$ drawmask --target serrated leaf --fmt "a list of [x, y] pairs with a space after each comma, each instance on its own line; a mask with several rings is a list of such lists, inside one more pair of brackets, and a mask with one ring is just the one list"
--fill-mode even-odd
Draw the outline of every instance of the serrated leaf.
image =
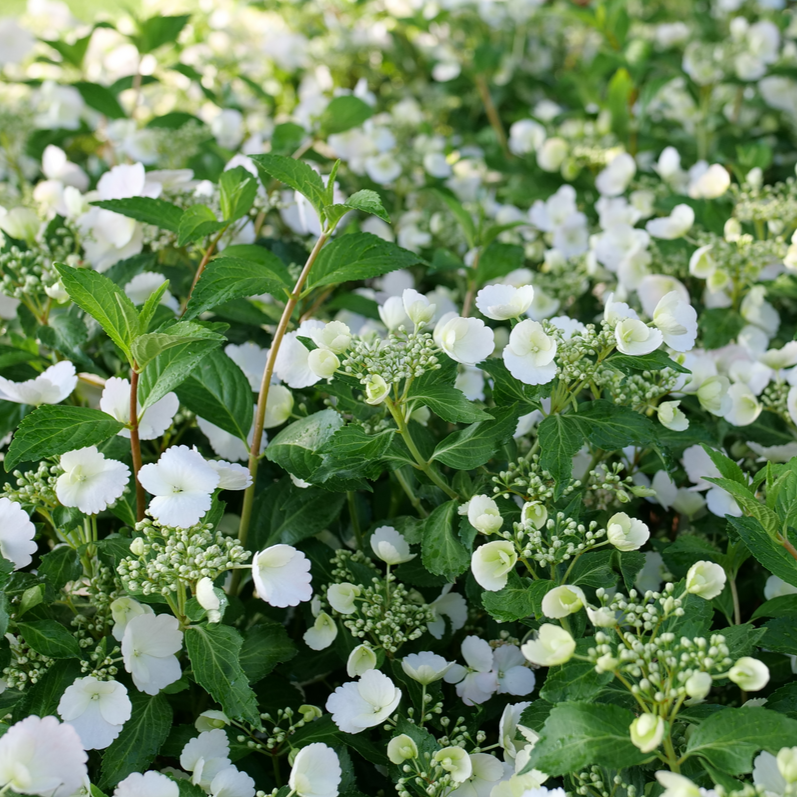
[[454, 520], [457, 516], [459, 501], [449, 501], [436, 508], [424, 522], [422, 542], [422, 561], [428, 571], [435, 575], [441, 575], [451, 582], [468, 569], [470, 562], [470, 556], [458, 538], [454, 530]]
[[447, 206], [454, 216], [462, 229], [466, 239], [469, 248], [474, 248], [477, 244], [477, 235], [476, 226], [470, 214], [463, 206], [453, 193], [447, 190], [433, 188], [429, 190]]
[[139, 22], [139, 33], [132, 38], [140, 54], [150, 53], [166, 44], [175, 42], [190, 18], [190, 14], [167, 16], [157, 15], [143, 21]]
[[131, 690], [132, 714], [119, 735], [103, 753], [101, 787], [106, 788], [112, 787], [132, 773], [146, 770], [158, 754], [172, 727], [172, 710], [166, 697], [162, 694], [150, 696]]
[[113, 92], [104, 85], [86, 81], [78, 81], [72, 85], [80, 94], [87, 106], [111, 119], [125, 119], [127, 115]]
[[529, 578], [520, 576], [513, 571], [508, 574], [507, 585], [501, 590], [494, 592], [485, 591], [482, 595], [482, 604], [491, 616], [499, 623], [512, 622], [530, 617], [540, 616], [542, 600], [547, 592], [554, 586], [554, 582], [547, 580], [533, 580]]
[[548, 471], [557, 483], [557, 490], [560, 494], [570, 477], [572, 472], [572, 459], [581, 448], [584, 443], [584, 438], [576, 416], [572, 414], [553, 414], [543, 419], [540, 423], [537, 431], [540, 444], [540, 465], [544, 471]]
[[62, 624], [55, 621], [46, 619], [28, 622], [17, 622], [17, 629], [27, 644], [34, 650], [42, 655], [57, 659], [80, 658], [81, 650], [77, 640]]
[[68, 583], [75, 580], [81, 576], [83, 572], [82, 566], [77, 551], [66, 545], [61, 545], [42, 557], [37, 571], [39, 575], [44, 577], [57, 592]]
[[183, 318], [193, 319], [204, 312], [233, 299], [267, 293], [278, 299], [284, 299], [285, 295], [291, 291], [292, 285], [287, 269], [280, 259], [264, 248], [258, 248], [259, 261], [227, 256], [216, 258], [208, 264], [195, 287]]
[[205, 205], [200, 204], [192, 206], [185, 210], [179, 222], [177, 246], [182, 247], [208, 235], [214, 234], [228, 225], [228, 221], [219, 221], [211, 209]]
[[285, 428], [269, 443], [265, 457], [300, 479], [310, 479], [322, 462], [320, 451], [336, 432], [343, 427], [344, 421], [336, 411], [327, 409], [296, 421]]
[[202, 341], [211, 340], [224, 341], [223, 336], [211, 333], [204, 327], [190, 321], [180, 321], [168, 327], [163, 331], [143, 334], [136, 338], [131, 347], [131, 352], [139, 370], [143, 370], [150, 362], [164, 352], [176, 346]]
[[358, 97], [351, 95], [342, 95], [332, 99], [323, 112], [319, 120], [319, 126], [325, 136], [341, 133], [361, 125], [373, 115], [374, 111], [370, 105]]
[[479, 258], [476, 274], [477, 283], [481, 285], [491, 281], [499, 279], [522, 267], [525, 261], [525, 253], [523, 247], [515, 244], [508, 244], [497, 242], [493, 242], [483, 250]]
[[271, 622], [256, 625], [247, 630], [240, 654], [240, 664], [250, 684], [256, 683], [264, 678], [279, 664], [289, 661], [297, 654], [298, 650], [282, 624]]
[[462, 430], [453, 433], [440, 442], [435, 448], [432, 459], [459, 470], [469, 470], [480, 466], [487, 462], [501, 443], [511, 437], [516, 428], [519, 413], [515, 405], [509, 407], [489, 409], [489, 413], [494, 420], [474, 423]]
[[351, 479], [364, 478], [372, 480], [378, 478], [384, 468], [383, 458], [389, 448], [396, 429], [386, 429], [376, 434], [368, 434], [361, 427], [352, 425], [339, 429], [319, 451], [323, 459], [322, 463], [314, 475], [314, 481], [323, 482], [330, 478], [343, 479]]
[[287, 476], [258, 494], [255, 504], [251, 526], [252, 548], [259, 550], [277, 543], [294, 544], [318, 533], [335, 520], [345, 501], [344, 493], [332, 493], [316, 487], [298, 488]]
[[247, 214], [252, 206], [257, 193], [257, 180], [251, 173], [242, 166], [238, 166], [223, 172], [219, 178], [220, 201], [222, 217], [228, 224], [241, 218]]
[[227, 625], [191, 625], [185, 632], [185, 642], [196, 682], [218, 702], [229, 717], [248, 722], [260, 729], [261, 724], [256, 697], [248, 682], [239, 660], [243, 639], [237, 631]]
[[[161, 353], [147, 365], [142, 374], [139, 386], [139, 401], [142, 411], [176, 388], [190, 375], [201, 360], [226, 340], [216, 329], [226, 329], [226, 325], [215, 324], [215, 329], [206, 329], [207, 337], [203, 339], [192, 338]], [[192, 326], [199, 327], [198, 323]]]
[[138, 312], [132, 302], [119, 287], [106, 277], [90, 269], [79, 269], [57, 263], [53, 265], [61, 278], [62, 283], [72, 299], [80, 308], [97, 320], [116, 345], [129, 357], [132, 342], [139, 333], [139, 319]]
[[735, 775], [752, 772], [753, 757], [760, 749], [776, 755], [783, 747], [797, 746], [797, 721], [771, 710], [761, 707], [744, 707], [740, 708], [727, 708], [712, 715], [702, 722], [689, 737], [686, 751], [689, 756], [698, 755], [721, 771]]
[[608, 450], [618, 450], [630, 445], [643, 446], [656, 439], [657, 429], [649, 418], [626, 407], [620, 406], [603, 399], [581, 403], [578, 409], [577, 418], [583, 433], [596, 447]]
[[227, 432], [236, 436], [245, 443], [253, 422], [253, 400], [251, 387], [248, 380], [239, 367], [222, 351], [217, 349], [205, 356], [195, 367], [187, 378], [176, 390], [180, 402], [198, 416], [207, 420]]
[[355, 193], [342, 204], [327, 205], [324, 210], [329, 224], [333, 227], [337, 225], [338, 221], [350, 211], [355, 210], [374, 215], [388, 223], [390, 219], [382, 204], [380, 196], [375, 191], [364, 189]]
[[630, 740], [629, 728], [635, 717], [631, 711], [616, 705], [572, 702], [553, 707], [543, 727], [540, 739], [535, 745], [526, 769], [538, 769], [551, 775], [556, 776], [584, 770], [594, 764], [604, 764], [610, 760], [613, 768], [622, 769], [642, 763], [650, 755], [641, 752]]
[[634, 356], [616, 353], [604, 361], [605, 365], [613, 367], [628, 375], [643, 371], [657, 371], [669, 368], [679, 373], [692, 373], [688, 369], [673, 360], [663, 351], [659, 349], [646, 355]]
[[131, 197], [123, 199], [103, 200], [94, 201], [90, 204], [136, 220], [140, 222], [156, 226], [176, 234], [178, 233], [180, 222], [184, 212], [181, 208], [165, 200], [146, 197]]
[[20, 462], [37, 461], [91, 445], [96, 445], [115, 435], [124, 428], [123, 424], [100, 410], [66, 405], [42, 405], [26, 416], [17, 430], [4, 460], [5, 469], [10, 473]]
[[333, 285], [349, 281], [357, 281], [374, 277], [399, 269], [408, 268], [422, 261], [419, 256], [394, 244], [369, 233], [360, 232], [344, 235], [328, 243], [321, 251], [307, 279], [307, 290], [327, 285]]
[[425, 406], [445, 421], [468, 423], [492, 420], [492, 416], [471, 401], [457, 388], [443, 384], [435, 380], [436, 372], [432, 371], [412, 383], [407, 397], [417, 408]]
[[270, 181], [265, 176], [281, 182], [303, 195], [310, 202], [321, 220], [324, 206], [328, 204], [326, 187], [322, 178], [314, 169], [305, 163], [286, 156], [269, 153], [258, 155], [250, 156], [260, 172], [262, 182], [267, 191], [270, 187]]
[[[598, 673], [591, 662], [573, 658], [565, 664], [552, 667], [548, 670], [543, 687], [540, 691], [540, 697], [551, 703], [563, 703], [567, 701], [576, 701], [593, 699], [615, 678], [611, 672]], [[593, 637], [578, 640], [576, 654], [586, 658], [590, 647], [594, 647], [595, 642]]]

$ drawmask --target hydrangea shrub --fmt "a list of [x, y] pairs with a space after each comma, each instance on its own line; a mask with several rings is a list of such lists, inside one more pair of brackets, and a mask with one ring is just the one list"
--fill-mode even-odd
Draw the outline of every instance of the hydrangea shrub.
[[0, 793], [64, 797], [424, 797], [788, 797], [797, 785], [797, 183], [797, 12], [778, 0], [710, 0], [703, 3], [539, 0], [202, 3], [199, 10], [80, 24], [60, 1], [30, 0], [27, 17], [0, 17], [0, 426], [3, 471], [0, 505]]

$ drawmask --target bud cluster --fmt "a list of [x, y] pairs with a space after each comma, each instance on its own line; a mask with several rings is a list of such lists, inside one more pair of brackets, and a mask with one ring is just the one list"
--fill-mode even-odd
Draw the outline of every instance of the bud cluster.
[[54, 509], [60, 505], [55, 493], [55, 485], [58, 477], [63, 471], [59, 465], [54, 465], [47, 461], [39, 462], [38, 468], [24, 473], [16, 469], [12, 474], [15, 481], [15, 487], [10, 483], [6, 484], [0, 493], [0, 497], [5, 497], [22, 505], [26, 510], [35, 508]]
[[222, 573], [248, 560], [249, 554], [237, 541], [214, 529], [211, 524], [199, 524], [187, 529], [178, 529], [162, 526], [155, 520], [146, 519], [136, 524], [136, 529], [142, 536], [136, 538], [131, 545], [131, 556], [122, 559], [118, 567], [118, 573], [126, 590], [131, 593], [156, 594], [167, 596], [177, 591], [180, 585], [192, 584], [204, 577], [214, 580]]
[[332, 560], [334, 583], [354, 584], [360, 590], [353, 611], [347, 615], [334, 612], [356, 639], [370, 638], [376, 645], [393, 654], [405, 643], [419, 638], [426, 631], [427, 625], [435, 619], [433, 610], [416, 591], [410, 592], [405, 585], [397, 581], [394, 573], [389, 572], [383, 577], [373, 561], [360, 551], [338, 550]]

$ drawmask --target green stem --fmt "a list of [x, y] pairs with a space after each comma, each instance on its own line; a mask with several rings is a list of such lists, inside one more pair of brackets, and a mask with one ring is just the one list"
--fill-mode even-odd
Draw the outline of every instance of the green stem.
[[142, 466], [141, 447], [139, 435], [138, 400], [137, 396], [138, 388], [139, 374], [135, 365], [131, 370], [130, 409], [130, 435], [133, 472], [136, 490], [136, 518], [138, 522], [144, 519], [146, 507], [146, 494], [138, 479], [138, 475]]
[[419, 499], [412, 489], [412, 487], [400, 467], [393, 472], [411, 503], [420, 517], [424, 518], [428, 516], [429, 513], [424, 509]]
[[680, 774], [680, 766], [678, 758], [675, 752], [670, 733], [668, 732], [664, 740], [664, 747], [667, 758], [668, 765], [671, 771], [677, 774]]
[[347, 499], [353, 533], [356, 541], [357, 549], [361, 551], [363, 550], [363, 544], [362, 531], [356, 506], [356, 493], [353, 491], [347, 491]]
[[419, 723], [419, 727], [423, 728], [424, 724], [425, 717], [426, 693], [426, 684], [422, 682], [421, 705], [421, 714]]
[[397, 406], [390, 398], [386, 398], [385, 403], [398, 427], [399, 432], [421, 471], [451, 499], [459, 499], [459, 495], [446, 483], [427, 460], [421, 454], [412, 437], [403, 414], [402, 408]]
[[[245, 548], [253, 509], [261, 444], [264, 427], [265, 414], [271, 381], [280, 347], [307, 278], [313, 265], [331, 233], [324, 231], [319, 237], [311, 252], [286, 304], [274, 335], [264, 371], [255, 413], [253, 436], [249, 456], [248, 466], [252, 481], [251, 485], [245, 490], [238, 539]], [[240, 571], [235, 571], [231, 586], [231, 594], [236, 594], [240, 584]]]
[[208, 263], [216, 249], [218, 242], [227, 230], [229, 225], [227, 225], [219, 231], [215, 237], [211, 241], [203, 255], [195, 274], [193, 281], [184, 305], [180, 314], [181, 318], [185, 314], [195, 287], [198, 282]]

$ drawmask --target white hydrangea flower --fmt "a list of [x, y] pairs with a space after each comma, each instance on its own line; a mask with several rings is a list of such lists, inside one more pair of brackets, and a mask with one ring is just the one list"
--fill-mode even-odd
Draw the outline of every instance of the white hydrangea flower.
[[486, 535], [494, 534], [500, 530], [503, 524], [503, 519], [497, 504], [492, 498], [486, 495], [476, 495], [471, 498], [467, 505], [467, 514], [468, 520], [472, 526], [482, 533]]
[[141, 691], [153, 695], [180, 678], [182, 673], [180, 664], [175, 654], [182, 649], [183, 635], [176, 618], [170, 615], [157, 615], [145, 613], [130, 619], [126, 626], [121, 645], [125, 668], [131, 674], [135, 686]]
[[661, 331], [665, 343], [671, 348], [679, 352], [687, 352], [693, 349], [697, 334], [697, 314], [693, 307], [676, 291], [672, 291], [664, 296], [658, 303], [652, 315], [653, 324]]
[[361, 644], [354, 648], [348, 657], [346, 669], [348, 676], [352, 678], [356, 678], [368, 671], [377, 667], [377, 657], [375, 651], [367, 644]]
[[161, 773], [153, 771], [149, 771], [145, 773], [132, 773], [119, 783], [113, 793], [113, 797], [179, 797], [179, 788], [177, 783]]
[[521, 648], [523, 655], [534, 664], [548, 667], [565, 663], [570, 660], [575, 651], [576, 643], [572, 636], [564, 629], [559, 626], [545, 623], [540, 627], [537, 637], [525, 643]]
[[229, 742], [226, 732], [222, 729], [215, 729], [201, 733], [187, 742], [184, 746], [180, 756], [180, 766], [186, 771], [191, 773], [191, 782], [208, 790], [215, 776], [232, 765], [229, 758], [230, 750]]
[[255, 781], [246, 773], [233, 766], [229, 766], [219, 771], [212, 779], [208, 790], [210, 797], [255, 797], [256, 792]]
[[516, 325], [511, 331], [509, 341], [502, 354], [506, 367], [515, 378], [526, 384], [535, 385], [546, 384], [555, 378], [557, 371], [555, 357], [557, 350], [557, 341], [547, 334], [539, 322], [528, 319]]
[[[146, 409], [141, 414], [139, 405], [139, 440], [153, 440], [161, 437], [171, 425], [174, 417], [179, 409], [179, 399], [175, 393], [170, 392]], [[99, 406], [102, 411], [110, 415], [120, 422], [126, 424], [130, 424], [130, 411], [131, 405], [129, 380], [117, 377], [111, 377], [106, 381], [100, 401]], [[130, 438], [130, 429], [122, 429], [117, 435]]]
[[188, 528], [197, 523], [210, 508], [212, 492], [219, 486], [220, 478], [218, 473], [197, 451], [184, 446], [174, 446], [166, 450], [157, 462], [143, 465], [137, 478], [145, 490], [156, 497], [150, 502], [149, 513], [164, 525], [176, 528]]
[[493, 656], [493, 668], [498, 684], [498, 693], [519, 696], [524, 696], [533, 691], [536, 683], [536, 677], [534, 673], [528, 666], [525, 658], [517, 645], [509, 644], [504, 644], [495, 649]]
[[471, 569], [476, 580], [482, 588], [488, 591], [499, 591], [505, 587], [508, 579], [508, 575], [513, 569], [517, 561], [517, 553], [512, 542], [505, 540], [497, 540], [481, 546], [473, 552], [471, 560]]
[[294, 760], [289, 780], [289, 787], [300, 797], [337, 797], [342, 776], [342, 772], [338, 755], [333, 749], [322, 743], [312, 743], [300, 749]]
[[724, 588], [727, 578], [725, 571], [720, 565], [709, 561], [701, 560], [692, 565], [688, 570], [685, 583], [687, 592], [698, 595], [706, 600], [710, 600], [718, 596]]
[[424, 685], [428, 685], [444, 677], [453, 664], [441, 656], [428, 651], [417, 653], [409, 654], [401, 660], [402, 670], [412, 679]]
[[79, 790], [87, 776], [87, 756], [77, 732], [71, 725], [61, 723], [53, 716], [40, 717], [31, 715], [11, 727], [0, 739], [0, 785], [9, 786], [17, 793], [45, 797], [69, 797]]
[[607, 522], [607, 539], [614, 547], [621, 551], [630, 551], [637, 550], [645, 544], [650, 536], [649, 527], [642, 521], [632, 517], [622, 511], [614, 514]]
[[116, 502], [123, 494], [130, 478], [130, 469], [123, 463], [107, 458], [94, 446], [90, 446], [63, 454], [60, 458], [60, 464], [64, 471], [57, 479], [55, 491], [59, 501], [65, 507], [75, 507], [86, 514], [92, 515], [101, 512]]
[[312, 597], [310, 562], [304, 553], [289, 545], [277, 544], [255, 554], [252, 561], [252, 577], [259, 597], [270, 605], [281, 608], [297, 605], [308, 600]]
[[125, 630], [129, 621], [135, 617], [145, 614], [154, 615], [154, 610], [148, 605], [140, 603], [134, 599], [127, 596], [123, 596], [114, 600], [110, 605], [111, 612], [114, 622], [114, 626], [112, 630], [112, 634], [115, 639], [120, 642], [123, 638]]
[[579, 611], [586, 605], [586, 598], [580, 587], [568, 585], [561, 585], [548, 591], [543, 598], [542, 605], [543, 614], [548, 618], [559, 619]]
[[451, 629], [454, 633], [464, 627], [468, 614], [467, 604], [463, 596], [451, 591], [454, 584], [447, 584], [443, 588], [440, 596], [428, 605], [434, 614], [434, 619], [427, 624], [427, 628], [432, 636], [437, 639], [441, 639], [446, 629], [446, 622], [444, 618], [448, 618]]
[[471, 634], [463, 640], [461, 647], [462, 656], [467, 666], [455, 664], [445, 673], [444, 680], [448, 683], [457, 684], [456, 692], [466, 705], [474, 705], [486, 702], [499, 688], [497, 673], [493, 670], [493, 650], [487, 641]]
[[695, 216], [694, 211], [689, 205], [679, 204], [674, 207], [669, 216], [649, 220], [646, 224], [646, 230], [652, 236], [660, 239], [673, 240], [684, 236], [692, 227]]
[[715, 199], [725, 194], [730, 186], [730, 175], [726, 169], [719, 164], [714, 164], [697, 174], [692, 180], [688, 189], [688, 195], [694, 199]]
[[13, 502], [5, 497], [0, 497], [0, 553], [6, 559], [14, 563], [15, 570], [28, 566], [32, 560], [32, 556], [36, 551], [38, 546], [34, 540], [36, 530], [34, 525], [19, 503]]
[[641, 356], [649, 354], [659, 348], [663, 341], [663, 335], [658, 329], [652, 328], [637, 319], [627, 318], [620, 321], [615, 328], [615, 336], [617, 348], [621, 353], [634, 356]]
[[434, 340], [443, 351], [452, 359], [464, 365], [473, 366], [489, 357], [493, 352], [495, 347], [494, 332], [479, 319], [457, 317], [451, 317], [447, 314], [438, 321], [434, 331]]
[[499, 321], [520, 317], [528, 310], [534, 300], [534, 287], [530, 285], [515, 287], [511, 285], [496, 284], [486, 286], [479, 291], [476, 297], [476, 306], [483, 315], [491, 319]]
[[409, 545], [403, 535], [391, 526], [381, 526], [375, 530], [370, 539], [370, 545], [376, 556], [389, 565], [397, 565], [414, 559], [417, 555], [410, 552]]
[[79, 678], [65, 690], [58, 705], [58, 712], [63, 721], [75, 728], [85, 749], [103, 749], [109, 746], [120, 733], [125, 722], [131, 718], [132, 706], [126, 687], [114, 680], [101, 681], [92, 675], [83, 678]]
[[308, 647], [314, 650], [318, 651], [326, 649], [333, 643], [337, 636], [338, 632], [338, 627], [334, 619], [327, 613], [323, 611], [318, 611], [315, 617], [314, 624], [307, 629], [303, 634], [303, 638]]
[[615, 197], [623, 194], [636, 172], [636, 163], [633, 157], [627, 153], [621, 152], [614, 157], [609, 163], [597, 176], [595, 182], [596, 187], [603, 196]]
[[332, 715], [333, 721], [342, 732], [354, 734], [371, 727], [381, 725], [396, 709], [402, 697], [402, 691], [394, 685], [390, 678], [378, 670], [374, 669], [366, 672], [356, 681], [346, 683], [339, 687], [331, 694], [326, 703], [326, 708]]
[[10, 401], [16, 403], [37, 406], [44, 404], [58, 404], [70, 395], [77, 385], [77, 377], [74, 365], [69, 361], [65, 360], [47, 368], [43, 373], [32, 379], [21, 382], [13, 382], [4, 377], [0, 377], [0, 400]]

